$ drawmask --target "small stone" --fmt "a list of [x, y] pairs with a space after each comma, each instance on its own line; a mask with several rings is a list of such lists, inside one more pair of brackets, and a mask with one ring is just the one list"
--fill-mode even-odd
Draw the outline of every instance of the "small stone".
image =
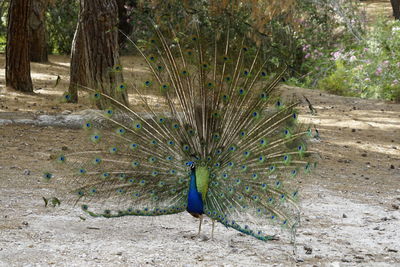
[[397, 252], [399, 251], [397, 249], [389, 248], [388, 247], [388, 252], [398, 253]]
[[395, 166], [394, 165], [390, 165], [390, 169], [395, 169]]
[[363, 157], [367, 157], [367, 154], [366, 153], [362, 153], [361, 156]]
[[205, 235], [201, 235], [200, 237], [201, 241], [208, 241], [209, 239], [210, 238]]
[[393, 204], [391, 205], [393, 209], [398, 210], [400, 209], [398, 208], [400, 208], [398, 204]]
[[122, 256], [122, 252], [117, 252], [116, 255], [121, 256]]
[[356, 129], [353, 129], [350, 131], [355, 132], [356, 132]]
[[347, 159], [339, 159], [338, 162], [340, 163], [344, 163], [348, 164], [351, 163], [351, 160]]
[[23, 171], [24, 176], [25, 175], [30, 175], [30, 170], [26, 169]]
[[69, 110], [65, 110], [60, 114], [64, 115], [68, 115], [72, 113], [73, 112]]
[[198, 261], [203, 261], [204, 259], [204, 257], [200, 255], [201, 256], [197, 256], [195, 259]]
[[24, 222], [23, 220], [22, 225], [27, 226], [29, 225], [29, 223], [25, 221]]
[[343, 213], [342, 218], [348, 218], [348, 216], [347, 215]]
[[66, 146], [62, 146], [61, 150], [64, 151], [68, 150], [68, 147]]
[[306, 245], [302, 248], [304, 248], [306, 254], [312, 254], [312, 248], [310, 246]]

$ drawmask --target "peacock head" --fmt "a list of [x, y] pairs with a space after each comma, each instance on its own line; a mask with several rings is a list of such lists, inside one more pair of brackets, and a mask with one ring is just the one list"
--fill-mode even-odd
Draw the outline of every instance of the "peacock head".
[[191, 170], [194, 170], [195, 168], [195, 162], [193, 161], [189, 161], [185, 163], [187, 164], [186, 165], [190, 167]]

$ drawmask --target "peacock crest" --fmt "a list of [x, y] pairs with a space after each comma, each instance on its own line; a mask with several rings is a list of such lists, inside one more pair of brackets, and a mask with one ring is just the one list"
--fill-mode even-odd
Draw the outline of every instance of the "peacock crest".
[[[132, 43], [148, 65], [149, 75], [143, 75], [143, 80], [130, 85], [120, 84], [116, 90], [132, 89], [138, 104], [128, 107], [109, 96], [88, 88], [94, 100], [106, 98], [112, 101], [112, 107], [103, 111], [98, 111], [100, 117], [84, 122], [82, 127], [90, 146], [80, 151], [67, 151], [56, 158], [60, 169], [65, 169], [62, 175], [68, 188], [73, 188], [74, 199], [90, 216], [115, 217], [132, 215], [151, 216], [180, 213], [186, 211], [202, 219], [204, 215], [226, 226], [262, 240], [269, 240], [284, 227], [293, 233], [299, 222], [298, 193], [298, 179], [309, 172], [315, 166], [307, 145], [307, 138], [313, 135], [310, 129], [298, 122], [297, 102], [282, 100], [275, 89], [286, 69], [284, 65], [278, 66], [272, 75], [266, 68], [267, 61], [254, 46], [247, 46], [247, 40], [227, 29], [219, 34], [207, 34], [199, 23], [191, 23], [185, 32], [177, 32], [171, 27], [154, 26], [154, 35], [146, 41]], [[158, 108], [149, 102], [149, 92], [156, 92]], [[43, 175], [48, 180], [53, 179], [54, 175], [48, 172]], [[121, 71], [122, 66], [116, 66], [114, 71]]]

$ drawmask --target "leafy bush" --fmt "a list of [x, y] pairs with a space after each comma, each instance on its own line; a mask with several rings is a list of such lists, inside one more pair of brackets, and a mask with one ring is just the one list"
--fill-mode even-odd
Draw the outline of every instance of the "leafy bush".
[[[305, 46], [319, 47], [319, 51], [330, 49], [339, 37], [353, 40], [361, 31], [361, 22], [349, 19], [353, 16], [357, 18], [362, 16], [354, 16], [358, 11], [355, 0], [339, 0], [340, 4], [347, 8], [343, 8], [337, 4], [337, 0], [301, 0], [241, 2], [244, 4], [236, 5], [236, 1], [195, 1], [191, 0], [181, 1], [166, 1], [154, 0], [150, 1], [137, 1], [135, 5], [127, 5], [133, 27], [132, 38], [138, 40], [148, 40], [151, 35], [151, 30], [146, 26], [146, 22], [150, 18], [158, 24], [162, 24], [165, 20], [168, 26], [172, 25], [179, 32], [185, 32], [188, 24], [194, 22], [185, 20], [188, 14], [202, 23], [203, 28], [208, 26], [210, 34], [218, 35], [218, 31], [229, 25], [233, 31], [251, 38], [255, 47], [261, 47], [262, 56], [267, 60], [267, 69], [272, 70], [276, 69], [277, 62], [285, 62], [291, 71], [289, 75], [300, 82], [304, 82], [307, 78], [307, 74], [313, 66], [307, 65]], [[213, 6], [216, 2], [219, 6]], [[259, 5], [264, 5], [261, 9]]]
[[76, 0], [54, 0], [50, 5], [48, 9], [47, 16], [47, 30], [49, 38], [48, 41], [48, 45], [49, 51], [54, 53], [65, 54], [70, 54], [73, 39], [76, 27], [79, 9], [79, 2]]
[[352, 74], [348, 72], [348, 71], [344, 66], [343, 62], [341, 61], [337, 61], [336, 64], [336, 70], [330, 75], [320, 80], [319, 79], [318, 86], [319, 88], [333, 94], [341, 95], [350, 96], [354, 95], [352, 91], [348, 89], [348, 85], [352, 78]]
[[0, 2], [0, 52], [4, 52], [5, 48], [6, 39], [7, 31], [7, 24], [6, 26], [7, 18], [8, 4], [9, 4], [8, 0], [4, 0], [3, 2]]
[[324, 77], [335, 68], [335, 63], [330, 61], [331, 52], [337, 50], [338, 43], [342, 43], [346, 46], [359, 42], [362, 38], [364, 31], [363, 26], [364, 16], [360, 10], [358, 2], [353, 0], [304, 0], [297, 2], [297, 8], [298, 12], [295, 20], [297, 23], [295, 34], [297, 43], [297, 61], [293, 75], [299, 83], [306, 87], [315, 87], [320, 79]]
[[366, 98], [381, 98], [400, 102], [400, 21], [381, 19], [372, 28], [369, 32], [363, 35], [363, 39], [355, 45], [341, 48], [337, 48], [329, 53], [329, 57], [325, 54], [319, 58], [312, 51], [307, 54], [308, 63], [306, 65], [322, 68], [325, 72], [324, 77], [318, 77], [317, 86], [334, 94], [359, 96]]
[[[153, 32], [148, 25], [149, 18], [166, 30], [172, 26], [177, 33], [182, 36], [191, 34], [188, 25], [195, 23], [200, 23], [202, 29], [208, 34], [207, 38], [214, 36], [221, 36], [221, 31], [226, 31], [228, 24], [229, 26], [231, 35], [247, 36], [248, 45], [255, 54], [257, 47], [261, 47], [261, 56], [265, 58], [268, 62], [265, 68], [276, 69], [276, 64], [283, 61], [287, 62], [291, 61], [293, 46], [293, 31], [287, 20], [292, 16], [289, 9], [284, 10], [282, 7], [290, 7], [294, 1], [290, 0], [285, 1], [277, 0], [272, 1], [246, 2], [226, 1], [215, 1], [179, 0], [165, 1], [153, 0], [151, 1], [137, 1], [136, 5], [127, 5], [130, 15], [130, 20], [133, 26], [133, 30], [131, 35], [132, 39], [144, 43], [152, 36]], [[273, 9], [274, 5], [272, 4], [263, 9], [258, 9], [253, 5], [260, 5], [275, 2], [279, 4], [279, 8]], [[241, 45], [241, 39], [233, 39], [231, 45]], [[223, 48], [225, 40], [221, 37], [219, 47]], [[265, 15], [269, 12], [272, 14]]]

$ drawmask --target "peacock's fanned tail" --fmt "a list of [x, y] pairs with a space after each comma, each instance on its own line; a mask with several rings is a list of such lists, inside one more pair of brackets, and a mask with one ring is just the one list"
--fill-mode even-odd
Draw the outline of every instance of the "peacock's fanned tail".
[[[98, 112], [103, 121], [96, 119], [84, 123], [83, 127], [90, 145], [87, 149], [76, 152], [69, 152], [58, 156], [56, 160], [71, 171], [63, 173], [67, 186], [75, 188], [75, 203], [81, 203], [83, 209], [93, 216], [115, 217], [129, 215], [161, 215], [186, 211], [190, 171], [186, 163], [194, 161], [196, 165], [208, 168], [209, 181], [204, 192], [204, 211], [207, 216], [229, 227], [262, 240], [270, 240], [282, 227], [294, 230], [299, 222], [298, 193], [298, 177], [308, 173], [314, 167], [306, 141], [311, 131], [299, 123], [296, 108], [297, 102], [284, 102], [274, 90], [285, 70], [284, 66], [277, 68], [273, 76], [265, 70], [267, 61], [262, 58], [259, 50], [246, 46], [246, 40], [231, 33], [228, 28], [223, 34], [210, 37], [194, 22], [191, 34], [179, 33], [170, 28], [154, 27], [154, 35], [147, 42], [133, 45], [143, 57], [149, 68], [149, 73], [143, 81], [131, 85], [136, 98], [141, 104], [129, 108], [108, 96], [90, 89], [94, 99], [109, 98], [114, 102], [114, 108]], [[166, 108], [161, 112], [155, 110], [148, 100], [147, 92], [153, 92], [159, 105]], [[126, 90], [127, 85], [120, 85], [116, 90]], [[47, 172], [44, 177], [49, 179], [54, 176]]]

